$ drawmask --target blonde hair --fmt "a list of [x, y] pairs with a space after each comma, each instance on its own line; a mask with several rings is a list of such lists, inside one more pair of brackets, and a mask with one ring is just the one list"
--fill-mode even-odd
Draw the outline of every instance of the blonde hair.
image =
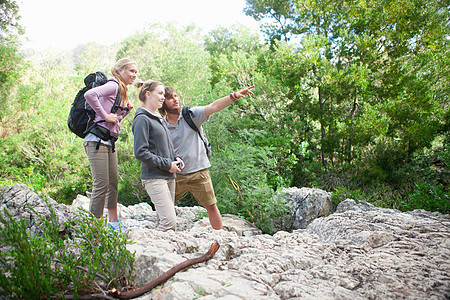
[[135, 84], [136, 87], [141, 88], [139, 92], [139, 96], [138, 96], [140, 101], [145, 102], [146, 99], [145, 94], [148, 91], [152, 92], [157, 86], [162, 85], [163, 87], [163, 83], [158, 81], [152, 80], [148, 80], [144, 82], [140, 81]]
[[121, 72], [130, 64], [136, 64], [137, 66], [136, 62], [128, 58], [120, 58], [116, 63], [111, 69], [111, 72], [114, 77], [118, 80], [119, 84], [119, 95], [121, 96], [122, 102], [122, 107], [123, 105], [124, 107], [128, 100], [128, 97], [127, 93], [128, 91], [128, 87], [124, 84], [120, 75]]

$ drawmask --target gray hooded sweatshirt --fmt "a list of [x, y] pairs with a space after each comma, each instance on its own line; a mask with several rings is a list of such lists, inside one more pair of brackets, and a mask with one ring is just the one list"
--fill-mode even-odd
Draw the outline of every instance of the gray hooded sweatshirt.
[[144, 108], [139, 108], [136, 112], [132, 126], [132, 131], [134, 135], [134, 152], [135, 156], [141, 163], [141, 179], [166, 179], [175, 177], [175, 173], [169, 173], [173, 161], [175, 161], [176, 157], [169, 133], [166, 126], [159, 117], [152, 114]]

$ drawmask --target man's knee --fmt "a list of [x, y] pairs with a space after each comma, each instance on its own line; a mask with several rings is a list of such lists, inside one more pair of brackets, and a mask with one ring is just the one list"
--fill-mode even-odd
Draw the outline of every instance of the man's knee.
[[206, 205], [204, 206], [206, 210], [218, 210], [217, 205], [215, 202], [214, 204], [208, 205]]

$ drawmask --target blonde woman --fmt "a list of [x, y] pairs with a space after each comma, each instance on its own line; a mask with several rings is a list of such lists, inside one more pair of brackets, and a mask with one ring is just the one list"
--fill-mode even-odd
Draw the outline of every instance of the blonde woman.
[[140, 90], [139, 98], [143, 103], [143, 107], [139, 108], [136, 112], [132, 127], [132, 131], [134, 135], [134, 150], [135, 156], [141, 163], [141, 175], [142, 183], [155, 207], [157, 216], [157, 222], [156, 229], [161, 231], [176, 230], [176, 217], [174, 204], [175, 188], [175, 180], [176, 172], [180, 172], [184, 165], [183, 161], [175, 154], [168, 130], [158, 111], [162, 106], [164, 102], [164, 86], [161, 82], [149, 80], [143, 83]]
[[[95, 112], [95, 122], [102, 121], [98, 124], [97, 128], [91, 131], [84, 139], [84, 145], [87, 156], [89, 160], [92, 174], [93, 184], [92, 192], [89, 209], [92, 214], [98, 218], [102, 217], [105, 203], [108, 211], [108, 226], [116, 231], [120, 230], [120, 222], [117, 211], [118, 183], [118, 167], [117, 154], [114, 150], [115, 141], [118, 137], [120, 133], [120, 123], [129, 113], [133, 106], [128, 98], [128, 85], [132, 85], [137, 76], [137, 64], [132, 60], [128, 58], [123, 58], [118, 60], [111, 70], [113, 77], [108, 80], [105, 84], [88, 90], [84, 95], [87, 101]], [[110, 140], [102, 140], [98, 131], [102, 131], [105, 129], [109, 130]], [[116, 112], [112, 114], [111, 109], [115, 102], [117, 95], [121, 100], [120, 106]]]

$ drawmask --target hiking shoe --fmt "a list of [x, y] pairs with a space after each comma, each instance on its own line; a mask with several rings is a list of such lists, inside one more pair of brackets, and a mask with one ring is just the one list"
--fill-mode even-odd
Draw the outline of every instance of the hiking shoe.
[[117, 220], [113, 222], [109, 221], [107, 223], [108, 229], [113, 230], [117, 232], [121, 232], [122, 231], [122, 227], [120, 221], [120, 219]]

